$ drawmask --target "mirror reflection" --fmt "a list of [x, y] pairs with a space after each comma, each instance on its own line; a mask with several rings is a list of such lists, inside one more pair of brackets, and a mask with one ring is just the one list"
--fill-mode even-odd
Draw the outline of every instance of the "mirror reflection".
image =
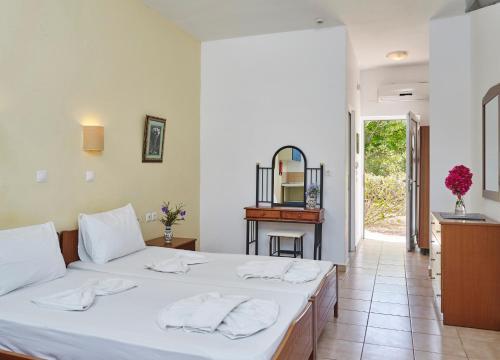
[[304, 206], [305, 186], [304, 182], [305, 176], [306, 162], [302, 153], [298, 148], [292, 147], [285, 147], [275, 154], [274, 158], [273, 167], [274, 171], [273, 176], [273, 203], [291, 206]]
[[499, 155], [500, 157], [499, 148], [499, 141], [498, 137], [499, 131], [499, 97], [497, 96], [485, 105], [484, 114], [485, 117], [484, 122], [485, 129], [484, 130], [484, 154], [485, 190], [496, 192], [499, 192]]

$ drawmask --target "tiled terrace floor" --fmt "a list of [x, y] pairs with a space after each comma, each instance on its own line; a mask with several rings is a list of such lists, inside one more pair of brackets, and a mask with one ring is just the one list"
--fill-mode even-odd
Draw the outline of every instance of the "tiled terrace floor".
[[411, 253], [406, 252], [404, 243], [364, 240], [360, 245], [357, 252], [352, 255], [349, 267], [346, 273], [340, 273], [339, 306], [339, 317], [328, 324], [320, 340], [318, 354], [320, 360], [332, 359], [339, 360], [363, 359], [404, 360], [408, 359], [429, 360], [500, 359], [500, 332], [454, 327], [443, 325], [433, 303], [431, 282], [428, 278], [427, 264], [429, 258], [417, 252]]

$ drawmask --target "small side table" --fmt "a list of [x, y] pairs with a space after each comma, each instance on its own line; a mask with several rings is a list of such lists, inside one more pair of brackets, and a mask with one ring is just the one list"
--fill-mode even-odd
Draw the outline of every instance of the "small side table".
[[171, 243], [166, 243], [164, 237], [164, 236], [152, 239], [145, 242], [147, 246], [152, 246], [169, 248], [196, 251], [196, 243], [197, 239], [193, 238], [186, 238], [174, 237]]

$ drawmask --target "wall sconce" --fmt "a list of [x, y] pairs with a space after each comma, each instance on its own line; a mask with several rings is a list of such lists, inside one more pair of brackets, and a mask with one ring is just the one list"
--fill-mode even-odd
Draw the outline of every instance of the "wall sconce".
[[83, 126], [83, 150], [86, 151], [99, 151], [99, 152], [104, 150], [104, 126]]

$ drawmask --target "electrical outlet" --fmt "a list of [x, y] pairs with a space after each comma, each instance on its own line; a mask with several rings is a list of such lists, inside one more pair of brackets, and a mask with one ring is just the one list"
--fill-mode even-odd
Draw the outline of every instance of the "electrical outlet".
[[145, 214], [146, 222], [147, 223], [148, 223], [152, 221], [152, 213], [147, 213]]
[[157, 212], [153, 212], [151, 213], [152, 217], [152, 221], [157, 221], [158, 217], [158, 216]]

